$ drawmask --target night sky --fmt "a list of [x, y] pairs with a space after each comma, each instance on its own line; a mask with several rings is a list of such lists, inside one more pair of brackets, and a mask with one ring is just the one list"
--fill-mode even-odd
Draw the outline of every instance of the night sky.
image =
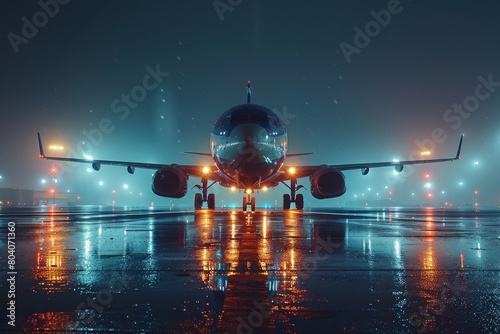
[[[43, 190], [51, 186], [81, 194], [83, 203], [110, 203], [112, 189], [118, 204], [192, 204], [194, 189], [181, 201], [154, 196], [151, 191], [151, 170], [139, 170], [132, 176], [120, 167], [104, 166], [100, 172], [86, 172], [87, 165], [65, 167], [38, 158], [36, 132], [40, 131], [46, 147], [53, 144], [64, 145], [65, 151], [46, 154], [82, 157], [84, 153], [95, 158], [163, 163], [199, 164], [210, 159], [187, 155], [183, 151], [209, 152], [209, 133], [219, 115], [234, 105], [244, 103], [246, 81], [252, 80], [253, 102], [278, 110], [287, 125], [290, 153], [316, 152], [311, 156], [290, 159], [289, 164], [326, 164], [405, 160], [424, 143], [431, 144], [431, 158], [454, 156], [461, 133], [465, 135], [461, 161], [421, 166], [393, 177], [391, 168], [375, 169], [363, 177], [359, 171], [346, 172], [348, 192], [339, 199], [317, 201], [310, 196], [308, 179], [301, 180], [307, 189], [306, 206], [327, 206], [346, 201], [392, 197], [404, 203], [443, 203], [495, 205], [500, 203], [497, 169], [500, 149], [500, 83], [499, 4], [491, 0], [478, 3], [455, 1], [253, 1], [247, 0], [189, 1], [93, 1], [2, 1], [0, 26], [3, 36], [1, 51], [0, 187], [16, 187]], [[215, 185], [218, 206], [241, 202], [241, 195]], [[258, 197], [258, 205], [280, 203], [285, 187], [281, 186]], [[51, 175], [51, 167], [57, 167], [56, 175]], [[191, 178], [190, 187], [199, 181]]]

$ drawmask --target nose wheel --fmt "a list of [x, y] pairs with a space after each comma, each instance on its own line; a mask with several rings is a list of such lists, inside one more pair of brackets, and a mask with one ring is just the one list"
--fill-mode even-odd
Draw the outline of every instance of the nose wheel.
[[256, 203], [256, 199], [249, 194], [247, 194], [247, 196], [243, 198], [243, 211], [247, 211], [248, 205], [250, 205], [251, 209], [251, 211], [255, 211]]

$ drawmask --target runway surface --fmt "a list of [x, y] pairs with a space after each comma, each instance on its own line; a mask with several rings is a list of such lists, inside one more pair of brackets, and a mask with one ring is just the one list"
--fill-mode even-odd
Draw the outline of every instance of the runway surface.
[[258, 210], [252, 213], [225, 211], [174, 212], [157, 209], [94, 207], [62, 208], [15, 208], [1, 207], [0, 214], [1, 297], [4, 304], [1, 331], [62, 333], [66, 332], [195, 333], [332, 333], [424, 333], [428, 332], [481, 333], [499, 333], [500, 317], [500, 211], [427, 208], [406, 208], [287, 212]]

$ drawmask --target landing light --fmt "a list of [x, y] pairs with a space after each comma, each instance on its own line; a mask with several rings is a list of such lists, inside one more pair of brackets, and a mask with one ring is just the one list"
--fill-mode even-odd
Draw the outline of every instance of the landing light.
[[60, 145], [50, 145], [49, 148], [51, 150], [56, 150], [60, 151], [64, 150], [64, 146]]

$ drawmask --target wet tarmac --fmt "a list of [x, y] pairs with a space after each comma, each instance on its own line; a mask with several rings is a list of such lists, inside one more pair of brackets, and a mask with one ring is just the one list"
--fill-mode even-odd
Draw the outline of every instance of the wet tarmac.
[[288, 212], [259, 210], [253, 213], [218, 211], [178, 212], [147, 209], [96, 207], [62, 208], [4, 208], [0, 209], [0, 228], [1, 294], [4, 307], [0, 331], [64, 333], [80, 332], [179, 333], [349, 333], [498, 333], [500, 321], [500, 211], [428, 208], [407, 208]]

